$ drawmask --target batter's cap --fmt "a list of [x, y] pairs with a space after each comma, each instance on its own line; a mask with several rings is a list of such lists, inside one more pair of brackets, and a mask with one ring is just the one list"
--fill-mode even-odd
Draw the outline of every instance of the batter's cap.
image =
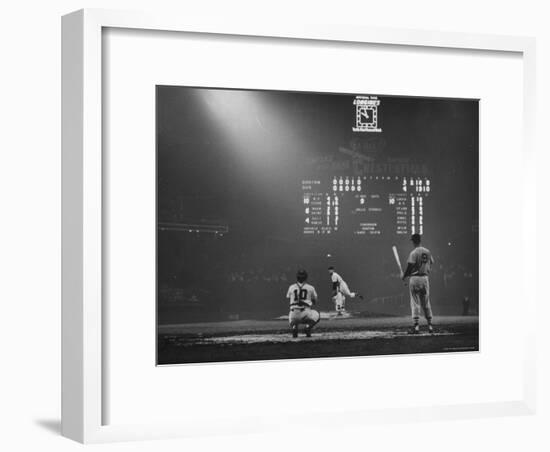
[[411, 241], [414, 243], [420, 243], [421, 241], [421, 235], [417, 233], [416, 233], [411, 236]]

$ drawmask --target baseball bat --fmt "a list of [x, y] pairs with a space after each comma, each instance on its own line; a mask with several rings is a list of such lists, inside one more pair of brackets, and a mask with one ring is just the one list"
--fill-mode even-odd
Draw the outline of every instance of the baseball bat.
[[403, 271], [396, 246], [394, 246], [396, 245], [392, 246], [392, 249], [395, 260], [399, 269], [401, 278], [403, 278]]

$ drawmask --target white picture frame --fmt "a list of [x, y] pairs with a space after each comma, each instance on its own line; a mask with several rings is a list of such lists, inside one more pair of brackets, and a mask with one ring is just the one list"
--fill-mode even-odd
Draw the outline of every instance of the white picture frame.
[[[105, 28], [116, 28], [216, 34], [221, 36], [262, 37], [404, 46], [520, 53], [523, 61], [523, 144], [521, 154], [524, 167], [522, 222], [523, 226], [522, 247], [526, 260], [535, 261], [535, 232], [536, 202], [530, 194], [535, 191], [535, 151], [533, 146], [535, 107], [535, 40], [531, 38], [397, 29], [351, 28], [344, 26], [295, 26], [285, 25], [269, 28], [257, 25], [214, 25], [191, 23], [174, 17], [105, 10], [81, 10], [63, 17], [62, 28], [62, 147], [62, 278], [62, 435], [84, 443], [174, 437], [271, 430], [271, 426], [264, 422], [242, 422], [238, 419], [216, 420], [188, 425], [172, 424], [138, 425], [103, 425], [103, 404], [108, 395], [104, 389], [102, 368], [103, 358], [108, 351], [103, 337], [102, 292], [103, 257], [102, 220], [103, 181], [102, 176], [102, 112], [104, 97], [102, 89], [102, 33]], [[531, 414], [535, 412], [535, 338], [527, 333], [525, 339], [524, 389], [522, 398], [491, 403], [469, 404], [432, 407], [394, 408], [370, 410], [359, 407], [351, 415], [354, 423], [389, 422], [416, 420], [470, 418], [493, 416]], [[320, 413], [308, 422], [331, 425], [342, 414]], [[534, 285], [524, 294], [523, 309], [533, 312], [536, 299]]]

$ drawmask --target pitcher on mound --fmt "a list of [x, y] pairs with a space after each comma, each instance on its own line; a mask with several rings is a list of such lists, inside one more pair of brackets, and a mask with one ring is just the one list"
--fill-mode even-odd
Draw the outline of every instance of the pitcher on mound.
[[355, 292], [351, 292], [347, 283], [343, 279], [335, 270], [334, 266], [330, 266], [328, 269], [332, 284], [332, 299], [335, 305], [335, 309], [338, 316], [342, 316], [345, 311], [345, 305], [346, 297], [352, 298], [358, 297], [363, 300], [363, 296]]

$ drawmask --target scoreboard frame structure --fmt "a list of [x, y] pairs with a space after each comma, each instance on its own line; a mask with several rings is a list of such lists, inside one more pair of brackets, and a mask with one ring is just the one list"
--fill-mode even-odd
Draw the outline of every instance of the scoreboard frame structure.
[[[532, 332], [521, 338], [525, 344], [524, 387], [521, 396], [516, 399], [458, 405], [371, 409], [359, 406], [347, 413], [331, 412], [275, 420], [267, 415], [248, 419], [237, 418], [200, 420], [192, 423], [112, 424], [104, 418], [110, 395], [105, 386], [105, 358], [109, 352], [106, 348], [102, 290], [104, 266], [103, 209], [104, 189], [102, 167], [102, 114], [105, 98], [102, 75], [103, 57], [102, 37], [105, 30], [112, 28], [151, 32], [207, 34], [223, 40], [238, 36], [240, 40], [256, 37], [297, 42], [305, 40], [342, 45], [364, 43], [413, 49], [423, 48], [452, 49], [512, 53], [521, 57], [523, 62], [524, 123], [521, 156], [525, 173], [523, 205], [518, 214], [526, 228], [521, 251], [528, 262], [537, 261], [536, 218], [536, 202], [530, 194], [535, 193], [536, 157], [534, 137], [536, 85], [535, 80], [536, 45], [534, 38], [463, 33], [334, 25], [244, 22], [204, 23], [171, 15], [85, 9], [67, 15], [62, 18], [62, 406], [62, 435], [83, 443], [103, 442], [282, 431], [290, 425], [311, 428], [321, 425], [334, 426], [343, 419], [353, 424], [461, 419], [535, 414], [536, 408], [536, 340]], [[523, 293], [522, 310], [525, 318], [533, 318], [538, 284], [536, 274], [526, 275], [532, 286]], [[217, 365], [215, 371], [223, 371], [223, 366]], [[155, 390], [144, 386], [143, 391]]]

